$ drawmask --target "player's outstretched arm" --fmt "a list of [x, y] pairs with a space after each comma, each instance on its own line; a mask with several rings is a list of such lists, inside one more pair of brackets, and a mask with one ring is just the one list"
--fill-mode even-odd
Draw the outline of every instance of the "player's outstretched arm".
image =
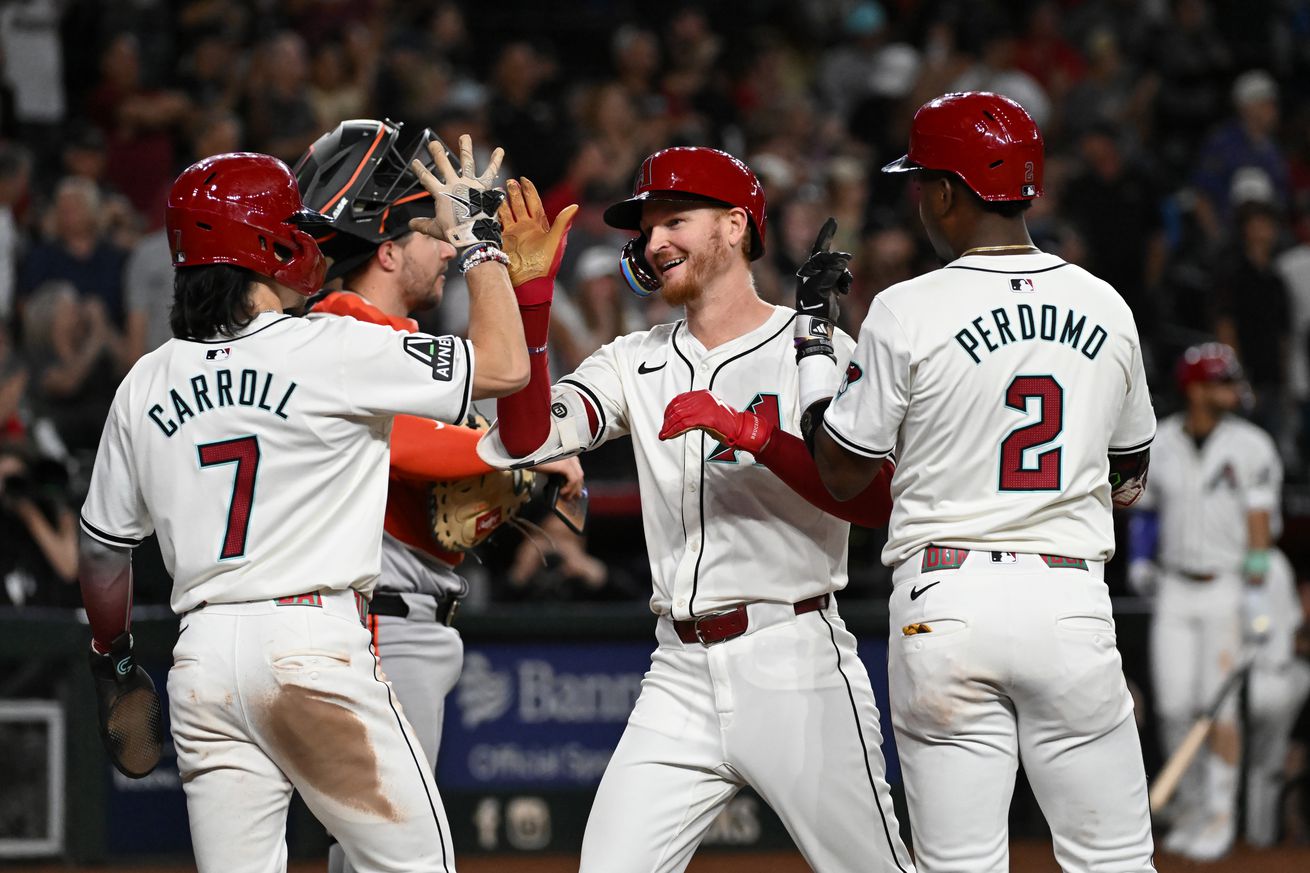
[[816, 427], [813, 434], [814, 446], [814, 459], [822, 482], [830, 494], [839, 501], [850, 500], [867, 489], [883, 471], [885, 459], [866, 457], [850, 451], [837, 444], [822, 427]]
[[846, 501], [837, 500], [824, 488], [815, 462], [802, 439], [775, 427], [764, 418], [749, 412], [738, 411], [704, 389], [677, 395], [666, 408], [664, 422], [659, 435], [662, 440], [672, 439], [694, 430], [704, 431], [731, 448], [749, 452], [807, 502], [839, 518], [866, 527], [881, 527], [886, 525], [891, 509], [890, 487], [891, 467], [882, 468], [866, 487]]
[[470, 136], [460, 136], [460, 169], [456, 172], [439, 141], [428, 144], [440, 179], [416, 160], [410, 165], [424, 188], [434, 197], [435, 217], [410, 220], [410, 228], [448, 241], [456, 248], [461, 271], [466, 277], [470, 294], [469, 339], [475, 354], [472, 394], [474, 399], [503, 396], [520, 389], [528, 382], [528, 363], [521, 322], [506, 267], [510, 260], [502, 249], [501, 227], [495, 215], [506, 195], [493, 187], [503, 156], [503, 149], [496, 148], [484, 173], [477, 174]]
[[79, 535], [78, 579], [84, 605], [92, 632], [92, 648], [100, 654], [108, 653], [114, 641], [130, 629], [132, 598], [132, 582], [131, 549], [110, 547], [82, 531]]
[[527, 457], [543, 445], [550, 434], [549, 412], [551, 388], [547, 360], [547, 343], [555, 280], [567, 243], [567, 236], [578, 207], [572, 204], [561, 210], [552, 224], [546, 215], [538, 192], [530, 179], [508, 180], [508, 199], [497, 214], [504, 230], [505, 249], [509, 259], [509, 271], [523, 324], [531, 371], [527, 388], [498, 400], [497, 409], [501, 439], [507, 452], [516, 457]]

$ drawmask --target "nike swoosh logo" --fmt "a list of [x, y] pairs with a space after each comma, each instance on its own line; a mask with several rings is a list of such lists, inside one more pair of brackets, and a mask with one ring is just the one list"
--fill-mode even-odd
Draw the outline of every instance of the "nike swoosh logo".
[[816, 303], [816, 304], [808, 306], [804, 304], [801, 304], [800, 309], [804, 311], [809, 311], [823, 308], [826, 305], [823, 303]]
[[470, 200], [462, 198], [448, 192], [441, 192], [443, 195], [452, 200], [463, 205], [472, 211], [473, 205]]
[[645, 362], [640, 363], [638, 369], [638, 373], [643, 375], [663, 369], [667, 365], [667, 361], [657, 366], [651, 367], [646, 365]]
[[913, 601], [928, 590], [936, 585], [940, 584], [942, 580], [938, 580], [934, 582], [924, 586], [922, 588], [916, 587], [912, 588], [910, 595], [910, 599]]

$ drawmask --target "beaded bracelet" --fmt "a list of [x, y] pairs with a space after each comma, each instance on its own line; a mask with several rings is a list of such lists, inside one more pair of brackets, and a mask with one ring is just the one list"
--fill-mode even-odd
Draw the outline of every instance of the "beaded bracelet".
[[510, 258], [501, 250], [487, 243], [482, 243], [472, 247], [462, 255], [459, 267], [461, 274], [466, 273], [475, 266], [490, 261], [494, 261], [508, 267]]

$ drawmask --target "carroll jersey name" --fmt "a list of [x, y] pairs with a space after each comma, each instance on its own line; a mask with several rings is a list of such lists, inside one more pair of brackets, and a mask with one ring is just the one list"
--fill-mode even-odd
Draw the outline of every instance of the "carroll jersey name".
[[955, 338], [959, 345], [972, 359], [975, 364], [981, 364], [981, 354], [989, 354], [1007, 345], [1021, 341], [1041, 340], [1063, 344], [1079, 351], [1090, 360], [1094, 360], [1108, 337], [1107, 331], [1099, 324], [1088, 325], [1087, 317], [1070, 308], [1062, 313], [1058, 306], [1047, 304], [1038, 306], [1020, 304], [993, 309], [973, 319], [970, 324], [957, 332]]
[[169, 389], [167, 400], [152, 405], [147, 413], [167, 438], [173, 436], [189, 419], [212, 410], [238, 406], [259, 408], [287, 420], [286, 406], [298, 384], [293, 381], [288, 384], [274, 384], [274, 374], [250, 369], [235, 371], [225, 368], [191, 377], [188, 385]]

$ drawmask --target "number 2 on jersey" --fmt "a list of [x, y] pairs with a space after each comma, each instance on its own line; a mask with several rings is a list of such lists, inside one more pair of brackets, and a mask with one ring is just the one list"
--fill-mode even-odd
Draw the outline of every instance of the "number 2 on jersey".
[[245, 436], [211, 443], [197, 445], [200, 466], [204, 468], [235, 463], [236, 468], [220, 560], [243, 556], [245, 552], [248, 526], [252, 507], [260, 453], [257, 436]]
[[1040, 453], [1035, 468], [1024, 466], [1024, 451], [1049, 443], [1062, 432], [1063, 388], [1050, 376], [1021, 375], [1014, 378], [1006, 390], [1005, 403], [1007, 407], [1026, 413], [1028, 398], [1038, 398], [1039, 420], [1032, 424], [1016, 428], [1001, 442], [999, 487], [1001, 491], [1060, 491], [1062, 448], [1056, 447]]

